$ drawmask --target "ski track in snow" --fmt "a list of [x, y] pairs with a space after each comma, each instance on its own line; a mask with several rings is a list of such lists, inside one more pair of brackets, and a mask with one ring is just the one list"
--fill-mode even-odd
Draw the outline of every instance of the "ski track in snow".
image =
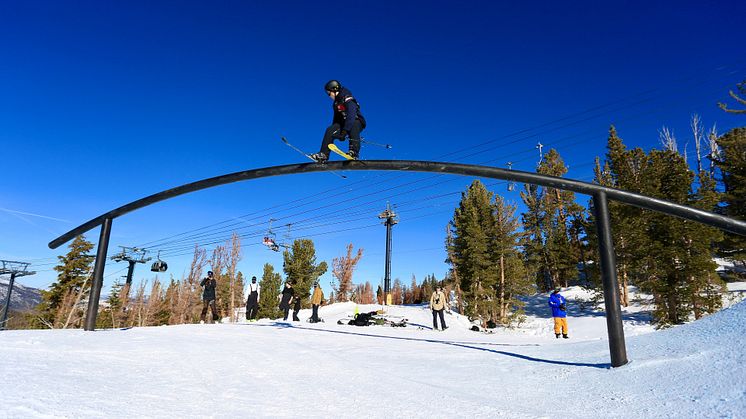
[[[528, 318], [521, 327], [486, 334], [469, 331], [469, 320], [457, 315], [447, 315], [448, 330], [338, 325], [335, 321], [351, 316], [356, 306], [350, 302], [320, 308], [324, 323], [261, 321], [251, 323], [166, 326], [89, 332], [74, 330], [3, 331], [0, 335], [0, 369], [6, 373], [6, 384], [0, 395], [0, 417], [18, 418], [219, 417], [353, 417], [376, 418], [405, 417], [531, 418], [568, 417], [590, 418], [653, 417], [746, 417], [746, 358], [742, 348], [746, 326], [746, 301], [688, 325], [655, 332], [636, 307], [625, 310], [625, 330], [629, 365], [610, 369], [605, 318], [594, 311], [570, 305], [570, 340], [554, 339], [551, 318], [542, 307], [545, 296], [539, 296], [527, 306]], [[404, 317], [415, 323], [430, 327], [433, 319], [425, 306], [387, 306], [387, 315]], [[586, 297], [581, 290], [572, 288], [564, 292], [570, 302]], [[359, 312], [372, 311], [380, 306], [360, 306]], [[310, 316], [310, 310], [301, 310], [302, 320]]]

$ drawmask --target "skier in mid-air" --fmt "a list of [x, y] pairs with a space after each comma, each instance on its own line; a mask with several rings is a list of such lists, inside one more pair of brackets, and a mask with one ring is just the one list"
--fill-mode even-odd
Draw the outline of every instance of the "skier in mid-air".
[[333, 120], [331, 125], [326, 129], [319, 152], [309, 156], [318, 162], [324, 162], [328, 160], [330, 151], [328, 147], [336, 139], [342, 141], [349, 136], [350, 141], [348, 154], [355, 159], [359, 159], [360, 149], [360, 133], [366, 128], [366, 122], [360, 110], [359, 104], [350, 91], [350, 90], [342, 86], [340, 82], [336, 80], [331, 80], [325, 84], [325, 90], [327, 94], [333, 101]]

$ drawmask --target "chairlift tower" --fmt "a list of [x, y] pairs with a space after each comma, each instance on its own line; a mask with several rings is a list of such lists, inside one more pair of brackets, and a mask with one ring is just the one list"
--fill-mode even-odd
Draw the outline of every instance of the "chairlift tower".
[[118, 246], [122, 249], [121, 252], [110, 257], [110, 259], [119, 262], [126, 261], [129, 263], [128, 272], [126, 278], [126, 284], [131, 285], [135, 264], [138, 263], [145, 263], [152, 259], [146, 256], [148, 250], [135, 247]]
[[387, 203], [387, 209], [377, 216], [385, 221], [383, 223], [386, 227], [386, 247], [385, 266], [384, 289], [385, 301], [383, 302], [387, 305], [391, 305], [391, 287], [390, 289], [391, 281], [390, 275], [391, 267], [391, 256], [392, 234], [392, 226], [398, 223], [397, 215], [391, 210], [389, 203]]
[[537, 164], [537, 166], [540, 165], [543, 160], [543, 149], [544, 145], [540, 142], [537, 142], [537, 145], [534, 147], [539, 150], [539, 160]]
[[5, 330], [6, 328], [7, 317], [11, 300], [11, 296], [14, 284], [15, 278], [30, 275], [37, 274], [33, 271], [28, 271], [29, 263], [4, 260], [0, 260], [0, 275], [10, 275], [10, 280], [9, 282], [5, 300], [5, 305], [2, 312], [2, 316], [0, 318], [0, 330]]

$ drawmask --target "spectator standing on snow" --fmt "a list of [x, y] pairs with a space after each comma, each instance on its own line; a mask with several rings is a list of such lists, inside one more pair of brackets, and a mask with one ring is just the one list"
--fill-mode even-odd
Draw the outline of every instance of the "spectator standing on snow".
[[439, 317], [442, 329], [443, 330], [447, 329], [444, 318], [444, 311], [446, 307], [446, 297], [442, 290], [442, 286], [437, 286], [430, 299], [430, 309], [432, 310], [433, 318], [433, 326], [434, 330], [438, 330], [437, 317]]
[[208, 271], [207, 276], [199, 283], [203, 288], [203, 307], [200, 319], [200, 323], [204, 323], [209, 305], [211, 309], [214, 323], [219, 320], [216, 304], [216, 281], [212, 271]]
[[292, 299], [295, 294], [295, 290], [292, 287], [292, 283], [288, 281], [285, 285], [279, 297], [280, 301], [279, 309], [283, 311], [284, 315], [283, 320], [286, 321], [288, 317], [290, 306]]
[[301, 309], [301, 298], [298, 296], [294, 296], [293, 312], [293, 316], [292, 320], [295, 321], [300, 321], [298, 314]]
[[314, 323], [321, 321], [318, 316], [318, 310], [323, 300], [324, 296], [323, 292], [317, 281], [314, 284], [314, 288], [311, 300], [312, 306], [312, 311], [311, 322]]
[[560, 293], [561, 288], [556, 287], [549, 298], [548, 303], [551, 308], [554, 322], [554, 330], [556, 338], [559, 338], [561, 333], [563, 338], [569, 339], [568, 332], [566, 306], [566, 300]]
[[246, 320], [254, 320], [257, 314], [259, 306], [258, 302], [260, 297], [260, 286], [257, 282], [256, 276], [253, 276], [249, 285], [248, 292], [248, 297], [246, 305]]

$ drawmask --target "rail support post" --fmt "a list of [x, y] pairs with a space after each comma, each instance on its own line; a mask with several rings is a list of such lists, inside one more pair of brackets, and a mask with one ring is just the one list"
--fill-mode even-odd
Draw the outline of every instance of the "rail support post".
[[616, 270], [615, 251], [612, 239], [607, 197], [605, 192], [599, 191], [593, 194], [594, 212], [598, 237], [600, 258], [600, 267], [602, 278], [608, 335], [612, 368], [628, 364], [623, 327]]
[[112, 222], [112, 218], [105, 218], [101, 226], [100, 236], [94, 268], [93, 280], [90, 292], [84, 328], [87, 331], [94, 331], [95, 329], [101, 289], [102, 289], [104, 270], [110, 236]]

